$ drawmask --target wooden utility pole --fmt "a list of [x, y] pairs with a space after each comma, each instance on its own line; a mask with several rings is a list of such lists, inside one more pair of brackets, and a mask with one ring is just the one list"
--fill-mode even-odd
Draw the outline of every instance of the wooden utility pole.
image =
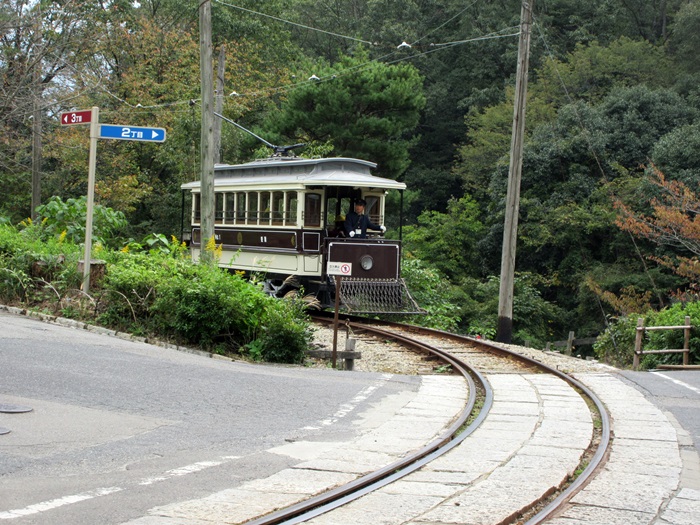
[[[225, 69], [225, 45], [222, 44], [220, 49], [217, 69], [216, 88], [215, 113], [221, 115], [223, 114], [224, 87]], [[214, 121], [214, 163], [221, 163], [221, 139], [222, 119], [216, 118]]]
[[34, 64], [32, 70], [32, 102], [33, 106], [32, 115], [32, 182], [31, 211], [30, 216], [35, 221], [38, 217], [37, 207], [41, 204], [41, 176], [43, 149], [42, 132], [42, 111], [41, 107], [43, 90], [42, 81], [42, 61], [41, 57], [43, 53], [42, 45], [43, 45], [41, 4], [40, 3], [35, 14], [36, 18], [34, 28]]
[[207, 242], [214, 237], [215, 207], [214, 184], [214, 138], [213, 127], [214, 123], [213, 106], [214, 99], [213, 78], [212, 38], [211, 9], [211, 0], [202, 0], [200, 4], [200, 64], [201, 86], [201, 151], [200, 155], [201, 163], [201, 245], [200, 261], [209, 263], [214, 261], [214, 253], [206, 250]]
[[41, 84], [41, 60], [37, 59], [33, 69], [33, 86], [32, 137], [32, 185], [31, 208], [31, 216], [34, 221], [38, 218], [37, 208], [41, 205], [41, 176], [43, 149], [42, 130], [42, 112], [41, 105], [43, 88]]
[[502, 255], [499, 297], [498, 320], [496, 340], [500, 342], [508, 343], [512, 340], [514, 281], [520, 190], [524, 134], [530, 39], [533, 0], [523, 0], [521, 10], [521, 21], [519, 41], [511, 148], [505, 214]]

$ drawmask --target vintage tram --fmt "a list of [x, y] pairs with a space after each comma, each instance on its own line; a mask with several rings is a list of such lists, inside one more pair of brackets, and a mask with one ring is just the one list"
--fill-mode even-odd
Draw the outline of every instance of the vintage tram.
[[[334, 306], [337, 292], [343, 309], [356, 313], [417, 313], [421, 311], [411, 297], [401, 277], [401, 241], [384, 239], [381, 231], [369, 232], [366, 238], [350, 238], [343, 229], [345, 216], [360, 198], [366, 202], [365, 212], [373, 224], [384, 224], [386, 196], [390, 190], [404, 191], [405, 183], [371, 175], [375, 163], [351, 158], [306, 159], [284, 156], [272, 157], [238, 165], [216, 164], [214, 179], [215, 205], [214, 241], [221, 251], [217, 261], [220, 266], [262, 275], [268, 292], [281, 297], [293, 289], [303, 289], [305, 295], [314, 295], [322, 307]], [[182, 190], [191, 193], [191, 220], [190, 247], [193, 259], [197, 260], [208, 240], [201, 238], [201, 183], [197, 181], [182, 185]], [[337, 270], [328, 274], [328, 267]]]

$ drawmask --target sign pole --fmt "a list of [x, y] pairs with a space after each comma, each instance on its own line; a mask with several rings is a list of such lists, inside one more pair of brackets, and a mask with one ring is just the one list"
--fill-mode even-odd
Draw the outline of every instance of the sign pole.
[[337, 342], [338, 332], [339, 316], [340, 294], [340, 290], [342, 278], [341, 274], [335, 276], [336, 289], [335, 298], [333, 339], [332, 356], [332, 368], [335, 369], [337, 360]]
[[89, 162], [87, 204], [86, 214], [85, 237], [84, 265], [83, 266], [83, 291], [89, 294], [92, 234], [93, 218], [96, 159], [97, 140], [99, 135], [99, 107], [92, 107], [91, 111], [90, 130]]

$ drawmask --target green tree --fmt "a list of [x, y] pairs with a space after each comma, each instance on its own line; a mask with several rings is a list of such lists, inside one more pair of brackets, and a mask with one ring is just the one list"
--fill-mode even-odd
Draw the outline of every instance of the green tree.
[[663, 48], [652, 44], [644, 40], [635, 40], [624, 36], [605, 45], [597, 41], [577, 45], [574, 51], [568, 54], [563, 59], [550, 58], [544, 61], [542, 65], [536, 72], [537, 79], [529, 90], [533, 95], [560, 106], [574, 100], [583, 100], [596, 103], [606, 97], [613, 88], [637, 86], [643, 84], [652, 87], [671, 87], [677, 75], [677, 70]]
[[379, 164], [378, 173], [394, 179], [404, 172], [409, 163], [409, 148], [413, 142], [411, 135], [418, 123], [420, 112], [425, 102], [421, 86], [422, 80], [414, 67], [405, 64], [391, 65], [370, 61], [365, 54], [354, 57], [345, 57], [334, 67], [320, 66], [315, 74], [320, 80], [311, 80], [290, 92], [280, 111], [271, 115], [266, 127], [295, 141], [304, 140], [333, 143], [334, 155], [371, 160]]
[[700, 73], [700, 57], [697, 51], [700, 47], [700, 35], [697, 30], [700, 25], [700, 4], [692, 1], [682, 3], [670, 27], [671, 29], [669, 37], [669, 48], [674, 56], [682, 66], [685, 71], [692, 74]]
[[458, 199], [452, 199], [448, 204], [447, 214], [434, 211], [425, 211], [419, 216], [417, 225], [404, 227], [404, 253], [411, 257], [429, 261], [453, 282], [470, 275], [474, 275], [480, 273], [481, 257], [477, 248], [477, 243], [483, 233], [484, 228], [479, 219], [479, 207], [471, 197], [467, 196]]

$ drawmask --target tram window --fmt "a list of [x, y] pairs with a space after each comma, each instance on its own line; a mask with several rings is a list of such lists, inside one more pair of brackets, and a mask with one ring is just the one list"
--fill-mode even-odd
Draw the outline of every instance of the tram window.
[[340, 213], [338, 210], [339, 200], [335, 197], [329, 197], [326, 202], [326, 219], [325, 223], [327, 227], [331, 227], [334, 223], [336, 215]]
[[260, 192], [260, 204], [259, 209], [261, 213], [260, 218], [261, 216], [260, 223], [263, 224], [269, 224], [271, 215], [271, 192]]
[[244, 224], [246, 216], [246, 193], [242, 192], [236, 194], [236, 211], [235, 222], [238, 224]]
[[286, 225], [297, 225], [297, 205], [298, 201], [296, 192], [286, 192], [286, 204], [285, 208], [286, 212], [284, 220]]
[[381, 215], [380, 202], [380, 198], [377, 196], [366, 196], [366, 210], [365, 212], [368, 216], [371, 221], [376, 224], [382, 224]]
[[259, 214], [258, 209], [258, 193], [254, 192], [250, 192], [248, 195], [248, 200], [246, 224], [257, 224]]
[[326, 202], [326, 227], [332, 228], [336, 223], [344, 221], [350, 207], [350, 199], [346, 197], [341, 198], [335, 197], [331, 197]]
[[224, 221], [229, 224], [234, 223], [235, 213], [235, 209], [236, 193], [225, 193], [225, 208]]
[[224, 193], [216, 193], [215, 196], [215, 223], [220, 225], [223, 221], [224, 209]]
[[198, 193], [193, 193], [193, 223], [199, 223], [201, 219], [201, 195]]
[[321, 195], [314, 193], [308, 193], [305, 195], [304, 218], [304, 227], [319, 227], [321, 222]]
[[283, 225], [284, 207], [285, 203], [284, 198], [284, 193], [280, 191], [272, 193], [272, 203], [271, 207], [272, 217], [272, 223], [276, 225]]

